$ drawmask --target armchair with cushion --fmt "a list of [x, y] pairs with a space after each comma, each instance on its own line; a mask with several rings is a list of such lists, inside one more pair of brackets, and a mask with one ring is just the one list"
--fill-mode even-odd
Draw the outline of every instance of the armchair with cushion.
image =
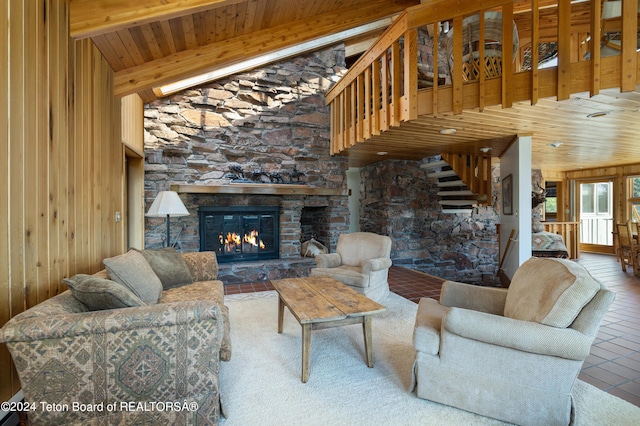
[[589, 352], [601, 321], [615, 297], [614, 293], [608, 290], [579, 264], [565, 259], [531, 258], [517, 270], [508, 289], [483, 287], [449, 281], [443, 284], [440, 302], [424, 297], [419, 303], [413, 338], [416, 355], [413, 372], [414, 389], [419, 397], [511, 423], [526, 425], [566, 425], [570, 423], [572, 410], [572, 387]]
[[388, 277], [388, 271], [392, 264], [390, 257], [391, 247], [391, 239], [387, 236], [366, 232], [357, 232], [348, 234], [340, 234], [335, 253], [323, 254], [316, 255], [315, 259], [318, 267], [311, 270], [311, 276], [323, 276], [333, 278], [375, 301], [382, 301], [389, 294]]

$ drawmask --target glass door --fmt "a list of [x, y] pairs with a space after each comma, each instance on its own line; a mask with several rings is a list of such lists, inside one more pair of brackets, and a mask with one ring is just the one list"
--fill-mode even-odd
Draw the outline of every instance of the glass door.
[[600, 181], [598, 182], [586, 182], [580, 183], [579, 201], [580, 223], [580, 237], [581, 249], [589, 251], [611, 252], [613, 245], [613, 228], [614, 224], [613, 205], [613, 181]]

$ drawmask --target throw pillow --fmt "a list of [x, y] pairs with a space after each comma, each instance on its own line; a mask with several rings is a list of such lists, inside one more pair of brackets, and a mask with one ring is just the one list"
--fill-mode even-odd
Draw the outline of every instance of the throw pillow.
[[148, 304], [155, 304], [160, 299], [162, 292], [162, 283], [142, 254], [135, 250], [131, 250], [125, 254], [110, 258], [104, 259], [104, 263], [110, 278], [115, 281], [123, 285], [129, 289], [144, 302]]
[[182, 255], [190, 270], [194, 282], [197, 281], [209, 281], [216, 280], [218, 275], [218, 266], [216, 253], [212, 251], [206, 251], [204, 252], [195, 252], [185, 253]]
[[92, 275], [78, 274], [72, 277], [62, 280], [69, 288], [74, 297], [86, 305], [89, 310], [92, 311], [141, 306], [147, 305], [123, 285], [113, 281]]
[[564, 328], [569, 327], [582, 309], [595, 295], [601, 287], [600, 282], [593, 278], [583, 266], [570, 260], [550, 258], [537, 258], [533, 257], [522, 264], [515, 273], [508, 290], [505, 305], [504, 316], [525, 321], [531, 321], [550, 326]]
[[184, 285], [193, 283], [193, 281], [190, 270], [181, 254], [171, 247], [167, 247], [156, 250], [149, 249], [140, 251], [162, 283], [163, 290], [165, 290]]

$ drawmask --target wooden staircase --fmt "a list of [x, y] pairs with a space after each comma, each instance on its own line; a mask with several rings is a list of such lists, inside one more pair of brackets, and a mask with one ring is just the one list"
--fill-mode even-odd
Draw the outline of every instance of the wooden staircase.
[[430, 172], [427, 176], [433, 178], [437, 178], [439, 190], [437, 194], [442, 198], [439, 202], [443, 213], [471, 213], [473, 208], [482, 205], [488, 205], [491, 201], [491, 157], [481, 157], [469, 155], [450, 154], [442, 153], [442, 160], [423, 164], [419, 167]]

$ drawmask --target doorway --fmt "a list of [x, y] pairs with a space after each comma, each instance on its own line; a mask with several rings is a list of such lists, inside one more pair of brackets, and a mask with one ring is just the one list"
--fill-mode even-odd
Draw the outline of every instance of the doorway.
[[614, 225], [613, 196], [613, 190], [614, 184], [613, 180], [600, 180], [596, 181], [586, 181], [578, 182], [578, 198], [577, 196], [580, 227], [580, 247], [582, 251], [605, 253], [613, 253], [613, 229]]

